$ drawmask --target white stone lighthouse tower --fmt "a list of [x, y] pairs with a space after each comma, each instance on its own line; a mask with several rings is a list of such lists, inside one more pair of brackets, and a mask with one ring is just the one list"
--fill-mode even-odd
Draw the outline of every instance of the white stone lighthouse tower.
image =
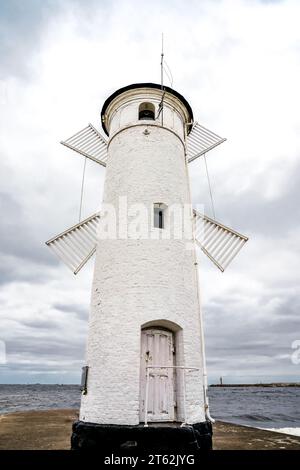
[[[88, 422], [127, 425], [137, 425], [143, 421], [196, 423], [205, 421], [203, 386], [203, 363], [201, 341], [202, 337], [195, 247], [191, 247], [193, 218], [191, 209], [187, 163], [185, 156], [185, 138], [187, 126], [192, 120], [192, 111], [185, 99], [175, 92], [167, 91], [164, 96], [163, 113], [156, 119], [162, 97], [160, 86], [150, 85], [133, 85], [120, 90], [107, 100], [102, 111], [103, 129], [109, 134], [108, 155], [103, 203], [115, 207], [118, 239], [100, 239], [97, 246], [87, 351], [88, 380], [87, 394], [82, 397], [80, 419]], [[144, 413], [146, 398], [148, 402], [148, 413]], [[178, 367], [189, 367], [197, 369], [183, 370]], [[161, 366], [161, 368], [146, 369], [151, 366]]]
[[[224, 140], [202, 127], [193, 126], [193, 114], [190, 106], [183, 96], [170, 88], [150, 83], [142, 83], [120, 88], [104, 102], [101, 115], [103, 128], [108, 137], [107, 143], [91, 125], [65, 142], [66, 146], [107, 167], [102, 208], [100, 212], [47, 242], [70, 266], [76, 273], [89, 257], [96, 252], [87, 348], [79, 422], [73, 426], [72, 448], [96, 447], [101, 444], [118, 451], [128, 442], [130, 446], [168, 449], [191, 446], [197, 449], [211, 447], [211, 427], [206, 396], [206, 376], [196, 253], [196, 242], [222, 270], [246, 241], [245, 237], [210, 219], [192, 211], [188, 172], [188, 163]], [[204, 237], [201, 242], [196, 238], [197, 224], [201, 219], [204, 226]], [[191, 129], [195, 140], [190, 142], [194, 157], [187, 146]]]

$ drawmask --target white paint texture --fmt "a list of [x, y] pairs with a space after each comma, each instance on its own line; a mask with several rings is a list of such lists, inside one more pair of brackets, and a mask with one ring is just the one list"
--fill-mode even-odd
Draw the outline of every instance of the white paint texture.
[[[99, 240], [96, 255], [87, 350], [87, 363], [89, 367], [88, 393], [82, 397], [80, 419], [87, 422], [114, 424], [135, 425], [139, 424], [140, 360], [141, 329], [145, 324], [153, 326], [162, 325], [175, 331], [176, 353], [176, 364], [188, 367], [200, 367], [200, 372], [186, 373], [186, 410], [188, 423], [205, 421], [202, 370], [201, 338], [195, 249], [186, 249], [187, 238], [164, 240], [129, 239]], [[190, 203], [188, 175], [183, 142], [184, 134], [184, 124], [188, 117], [183, 104], [172, 95], [166, 94], [164, 113], [164, 129], [155, 121], [138, 121], [138, 105], [144, 101], [153, 102], [157, 108], [161, 95], [160, 90], [148, 89], [126, 91], [111, 103], [107, 111], [107, 121], [110, 132], [109, 153], [103, 202], [119, 206], [119, 196], [127, 196], [129, 204], [142, 203], [148, 206], [151, 215], [154, 202], [162, 202], [168, 206], [176, 203], [182, 205]], [[177, 401], [177, 420], [183, 420], [183, 397], [182, 382], [178, 374], [176, 385]], [[144, 135], [146, 127], [151, 134]], [[173, 224], [172, 217], [166, 223]]]

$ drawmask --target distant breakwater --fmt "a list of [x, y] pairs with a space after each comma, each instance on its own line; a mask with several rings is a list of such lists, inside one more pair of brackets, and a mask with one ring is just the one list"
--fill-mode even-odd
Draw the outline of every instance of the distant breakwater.
[[222, 383], [224, 384], [211, 384], [210, 387], [221, 387], [219, 388], [226, 387], [300, 387], [300, 383], [265, 383], [245, 384], [226, 384]]

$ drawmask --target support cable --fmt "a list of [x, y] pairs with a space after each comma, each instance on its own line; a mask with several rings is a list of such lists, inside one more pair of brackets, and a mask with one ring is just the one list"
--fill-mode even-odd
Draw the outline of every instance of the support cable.
[[80, 201], [79, 214], [79, 222], [81, 221], [82, 207], [83, 200], [84, 186], [85, 179], [86, 165], [87, 159], [85, 156], [84, 162], [82, 178], [81, 189]]
[[209, 175], [207, 163], [206, 156], [206, 154], [203, 155], [205, 164], [206, 172], [208, 183], [210, 195], [211, 205], [213, 215], [214, 219], [216, 218], [215, 211], [214, 203], [213, 198], [212, 189]]
[[166, 67], [166, 69], [164, 66], [164, 70], [169, 79], [171, 88], [173, 88], [173, 76], [170, 68], [167, 63], [165, 59], [164, 58], [164, 63]]

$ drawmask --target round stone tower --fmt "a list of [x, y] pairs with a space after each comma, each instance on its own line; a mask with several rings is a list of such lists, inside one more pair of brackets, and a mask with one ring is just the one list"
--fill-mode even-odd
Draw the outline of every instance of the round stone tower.
[[198, 282], [198, 271], [195, 249], [186, 150], [186, 138], [193, 120], [191, 107], [182, 95], [170, 88], [150, 83], [129, 85], [118, 90], [105, 101], [101, 114], [103, 129], [109, 137], [105, 185], [99, 228], [91, 303], [86, 362], [86, 387], [81, 399], [80, 419], [73, 427], [73, 448], [81, 448], [114, 441], [120, 449], [127, 445], [152, 449], [158, 442], [166, 451], [173, 446], [207, 448], [211, 447], [211, 425], [206, 419], [205, 406], [204, 353]]

